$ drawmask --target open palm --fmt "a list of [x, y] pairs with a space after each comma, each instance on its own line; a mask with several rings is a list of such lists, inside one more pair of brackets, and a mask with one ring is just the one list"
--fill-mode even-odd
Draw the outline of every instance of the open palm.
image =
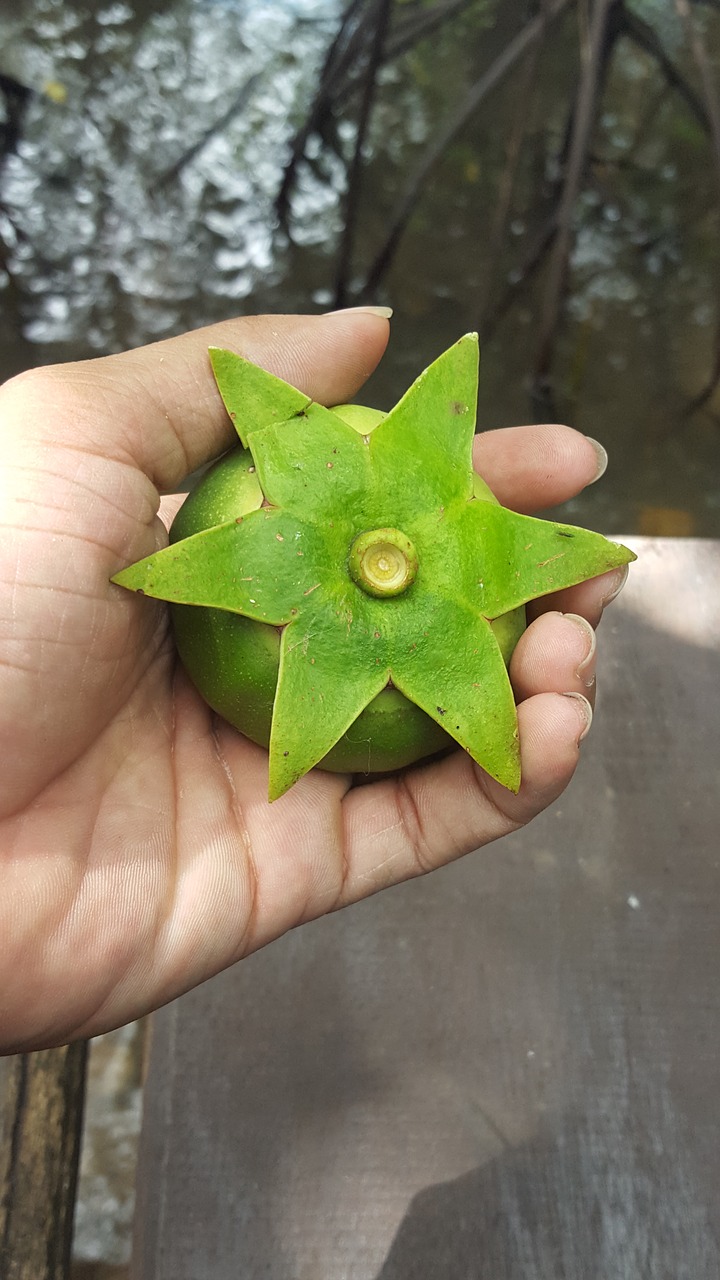
[[[620, 578], [616, 572], [547, 600], [517, 648], [511, 670], [519, 708], [524, 783], [517, 797], [497, 786], [462, 751], [383, 781], [353, 788], [349, 778], [314, 770], [271, 807], [267, 802], [267, 755], [211, 713], [176, 663], [165, 609], [110, 585], [112, 573], [166, 544], [165, 524], [179, 501], [170, 497], [186, 475], [231, 444], [233, 436], [209, 369], [207, 346], [227, 345], [330, 405], [350, 399], [377, 363], [387, 340], [387, 321], [375, 315], [349, 312], [325, 317], [268, 317], [234, 321], [121, 356], [31, 372], [2, 387], [0, 439], [0, 760], [0, 1049], [9, 1052], [99, 1033], [158, 1006], [300, 923], [458, 856], [523, 824], [559, 795], [571, 776], [588, 719], [594, 672], [593, 626]], [[591, 443], [566, 427], [536, 427], [494, 432], [476, 441], [476, 465], [504, 504], [529, 512], [569, 498], [597, 475], [597, 455]]]

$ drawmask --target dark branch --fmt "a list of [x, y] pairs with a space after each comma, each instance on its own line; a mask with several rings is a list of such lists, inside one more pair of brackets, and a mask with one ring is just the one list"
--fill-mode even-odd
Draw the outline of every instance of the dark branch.
[[506, 147], [506, 161], [498, 182], [496, 206], [491, 221], [485, 256], [488, 274], [484, 290], [478, 308], [478, 328], [482, 333], [495, 276], [495, 269], [501, 258], [503, 247], [506, 241], [519, 165], [532, 114], [527, 108], [536, 80], [542, 41], [538, 40], [529, 52], [523, 69]]
[[[717, 88], [716, 76], [704, 44], [697, 31], [688, 0], [675, 0], [676, 8], [684, 22], [688, 40], [700, 77], [707, 114], [710, 124], [715, 173], [720, 197], [720, 95]], [[715, 360], [707, 384], [689, 407], [688, 412], [701, 407], [709, 401], [720, 383], [720, 315], [716, 322], [715, 345]]]
[[204, 148], [211, 139], [223, 130], [235, 115], [245, 108], [255, 89], [262, 78], [260, 73], [256, 73], [247, 80], [230, 106], [217, 121], [210, 126], [196, 143], [191, 146], [171, 167], [158, 178], [154, 184], [154, 189], [158, 190], [166, 186], [180, 175], [182, 171]]
[[621, 23], [624, 33], [656, 61], [667, 81], [680, 95], [705, 132], [710, 133], [711, 128], [707, 113], [701, 99], [669, 56], [655, 30], [632, 10], [623, 6], [621, 14]]
[[611, 20], [620, 0], [596, 0], [592, 15], [587, 51], [582, 69], [563, 188], [557, 214], [558, 224], [546, 281], [535, 370], [536, 385], [547, 378], [566, 285], [569, 258], [573, 241], [573, 216], [587, 161], [587, 157], [597, 112], [598, 103], [617, 31]]
[[504, 293], [484, 317], [481, 333], [481, 341], [487, 341], [519, 293], [536, 274], [553, 242], [557, 233], [558, 223], [558, 212], [556, 207], [533, 238], [527, 251], [519, 265], [512, 271], [512, 276]]
[[384, 62], [393, 60], [401, 56], [416, 44], [430, 35], [448, 21], [470, 6], [473, 0], [448, 0], [448, 2], [406, 19], [398, 25], [388, 39], [383, 58]]
[[322, 135], [332, 110], [332, 95], [338, 82], [346, 72], [356, 54], [359, 39], [364, 31], [359, 15], [365, 0], [350, 0], [341, 20], [337, 33], [328, 50], [319, 78], [318, 88], [305, 120], [292, 141], [290, 157], [284, 171], [281, 185], [276, 198], [276, 210], [281, 226], [287, 230], [290, 196], [295, 182], [297, 168], [304, 155], [308, 140], [314, 132]]
[[549, 23], [557, 19], [571, 0], [550, 0], [543, 12], [534, 18], [514, 37], [472, 88], [464, 101], [426, 152], [408, 185], [397, 209], [386, 239], [370, 268], [361, 296], [366, 297], [372, 293], [389, 267], [406, 226], [415, 209], [419, 196], [429, 177], [455, 138], [488, 95], [502, 80], [545, 31]]
[[338, 260], [335, 302], [337, 308], [343, 307], [346, 301], [348, 277], [351, 269], [352, 253], [358, 210], [358, 200], [362, 168], [362, 154], [377, 84], [377, 75], [381, 62], [383, 48], [389, 24], [393, 0], [378, 0], [376, 29], [366, 74], [366, 81], [360, 110], [353, 158], [349, 174], [343, 235]]

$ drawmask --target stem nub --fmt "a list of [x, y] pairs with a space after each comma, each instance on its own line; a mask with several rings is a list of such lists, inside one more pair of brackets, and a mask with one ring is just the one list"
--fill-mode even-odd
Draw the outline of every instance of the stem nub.
[[380, 598], [397, 596], [406, 590], [414, 581], [418, 566], [418, 560], [414, 545], [406, 535], [394, 528], [382, 528], [360, 534], [352, 544], [349, 561], [349, 571], [356, 584], [368, 594]]

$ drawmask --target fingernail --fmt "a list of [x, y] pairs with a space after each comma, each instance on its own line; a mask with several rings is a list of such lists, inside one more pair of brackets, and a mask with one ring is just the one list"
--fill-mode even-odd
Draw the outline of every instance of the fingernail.
[[608, 461], [608, 454], [604, 447], [592, 437], [586, 436], [587, 441], [591, 444], [596, 455], [596, 474], [589, 483], [594, 483], [602, 477], [607, 469]]
[[596, 638], [595, 631], [586, 619], [581, 616], [570, 613], [567, 613], [563, 616], [573, 623], [583, 634], [587, 647], [587, 652], [585, 657], [579, 664], [576, 670], [576, 676], [590, 689], [595, 681], [594, 661], [596, 652]]
[[604, 608], [609, 604], [617, 597], [627, 581], [629, 570], [629, 565], [625, 563], [617, 572], [609, 582], [607, 593], [601, 598], [601, 607]]
[[367, 306], [362, 306], [343, 308], [322, 314], [329, 316], [347, 314], [367, 314], [376, 316], [390, 320], [393, 314], [393, 308], [385, 306], [379, 306], [369, 305]]
[[582, 730], [577, 740], [578, 744], [584, 740], [588, 733], [592, 723], [593, 715], [592, 708], [588, 700], [581, 694], [574, 692], [569, 692], [561, 695], [575, 700], [578, 706], [579, 715], [582, 722]]

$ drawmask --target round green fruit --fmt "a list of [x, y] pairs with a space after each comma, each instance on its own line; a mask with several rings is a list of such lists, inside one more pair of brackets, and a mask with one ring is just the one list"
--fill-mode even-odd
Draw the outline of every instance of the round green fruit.
[[[208, 704], [248, 738], [265, 747], [269, 745], [273, 707], [279, 672], [281, 628], [226, 610], [176, 603], [171, 606], [176, 645], [186, 671]], [[374, 773], [395, 770], [457, 745], [441, 726], [395, 688], [387, 686], [371, 702], [319, 763], [322, 768], [341, 772]], [[238, 445], [212, 465], [183, 504], [173, 524], [170, 536], [171, 544], [259, 509], [264, 501], [251, 452]], [[363, 588], [378, 596], [395, 594], [407, 588], [414, 576], [413, 547], [398, 529], [379, 530], [377, 538], [368, 537], [373, 531], [358, 529], [356, 539], [347, 549], [347, 571], [361, 587], [368, 570], [370, 577]], [[525, 607], [519, 607], [494, 620], [492, 627], [506, 664], [525, 626]], [[386, 415], [363, 406], [343, 405], [332, 411], [361, 435], [369, 435]], [[476, 496], [494, 501], [491, 492], [478, 475], [474, 483]]]
[[208, 703], [249, 738], [269, 748], [268, 798], [275, 801], [316, 765], [339, 771], [374, 773], [397, 769], [458, 744], [495, 780], [516, 793], [522, 783], [518, 720], [507, 664], [525, 624], [524, 604], [631, 561], [634, 553], [587, 530], [521, 515], [498, 504], [471, 464], [479, 366], [477, 334], [467, 334], [425, 368], [388, 415], [351, 404], [328, 411], [296, 388], [232, 352], [212, 347], [210, 358], [217, 386], [242, 445], [213, 466], [179, 512], [168, 547], [115, 573], [114, 584], [171, 604], [180, 658]]

